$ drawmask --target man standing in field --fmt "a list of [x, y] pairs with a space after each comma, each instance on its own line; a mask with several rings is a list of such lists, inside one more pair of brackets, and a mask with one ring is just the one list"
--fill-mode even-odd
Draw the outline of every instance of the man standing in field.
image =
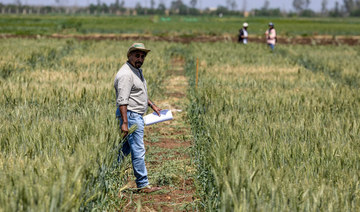
[[270, 46], [271, 50], [275, 50], [274, 49], [276, 42], [277, 38], [276, 35], [276, 31], [274, 27], [274, 25], [271, 21], [269, 24], [269, 28], [265, 33], [267, 41], [267, 44]]
[[243, 23], [243, 29], [242, 27], [239, 31], [238, 40], [239, 43], [247, 44], [248, 42], [248, 34], [247, 30], [248, 26], [248, 23], [244, 22], [246, 23]]
[[[137, 186], [141, 192], [145, 192], [146, 193], [155, 191], [161, 189], [159, 188], [150, 186], [147, 175], [147, 171], [144, 160], [145, 156], [145, 148], [143, 140], [144, 132], [144, 123], [143, 116], [149, 106], [157, 113], [160, 115], [160, 110], [153, 102], [148, 99], [147, 90], [147, 86], [141, 67], [147, 54], [150, 50], [145, 48], [144, 43], [134, 43], [129, 47], [127, 54], [128, 60], [120, 69], [116, 75], [114, 83], [114, 87], [116, 92], [116, 104], [117, 108], [116, 115], [120, 122], [120, 127], [123, 134], [128, 137], [124, 144], [123, 144], [121, 152], [119, 152], [119, 158], [123, 158], [122, 154], [126, 156], [131, 153], [132, 164]], [[128, 135], [129, 129], [132, 125], [137, 125], [136, 131]]]

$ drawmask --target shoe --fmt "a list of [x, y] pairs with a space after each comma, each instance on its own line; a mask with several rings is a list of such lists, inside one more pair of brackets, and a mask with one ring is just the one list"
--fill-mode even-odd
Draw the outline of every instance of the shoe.
[[153, 187], [149, 185], [145, 186], [141, 188], [138, 189], [138, 192], [141, 193], [150, 193], [161, 190], [163, 188], [159, 187]]

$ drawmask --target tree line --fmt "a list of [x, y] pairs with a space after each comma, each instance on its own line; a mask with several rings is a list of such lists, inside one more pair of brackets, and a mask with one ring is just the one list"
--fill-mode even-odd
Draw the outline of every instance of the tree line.
[[150, 5], [144, 5], [139, 2], [137, 2], [134, 8], [129, 8], [125, 7], [125, 0], [115, 0], [113, 3], [107, 4], [98, 0], [96, 4], [91, 4], [85, 7], [74, 7], [63, 6], [62, 0], [54, 0], [53, 5], [51, 6], [35, 6], [23, 5], [21, 0], [14, 0], [13, 4], [4, 4], [0, 3], [0, 9], [1, 13], [7, 13], [26, 14], [30, 13], [43, 14], [55, 13], [78, 14], [102, 14], [125, 15], [209, 15], [236, 15], [245, 16], [249, 15], [256, 16], [293, 16], [310, 17], [321, 16], [342, 17], [349, 16], [360, 17], [360, 0], [348, 0], [336, 1], [334, 5], [329, 5], [328, 0], [321, 0], [321, 12], [316, 12], [310, 9], [311, 0], [292, 0], [293, 11], [283, 11], [279, 8], [270, 8], [270, 0], [264, 0], [264, 5], [260, 8], [247, 11], [247, 0], [243, 0], [241, 7], [238, 5], [236, 0], [225, 0], [224, 5], [220, 5], [216, 8], [211, 8], [199, 9], [199, 0], [189, 0], [187, 5], [183, 0], [172, 0], [168, 9], [163, 0], [161, 0], [156, 4], [155, 0], [150, 0]]

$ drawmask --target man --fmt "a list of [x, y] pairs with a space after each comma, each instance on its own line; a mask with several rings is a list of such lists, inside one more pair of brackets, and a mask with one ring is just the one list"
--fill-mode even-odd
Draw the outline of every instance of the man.
[[247, 44], [248, 42], [248, 34], [247, 30], [248, 26], [248, 23], [244, 22], [246, 23], [243, 23], [243, 28], [239, 30], [238, 42], [240, 43]]
[[[150, 187], [147, 175], [147, 171], [144, 160], [145, 156], [145, 149], [143, 140], [144, 132], [144, 121], [142, 116], [147, 111], [148, 105], [159, 115], [161, 109], [148, 99], [147, 92], [147, 85], [143, 75], [141, 67], [147, 54], [150, 50], [145, 48], [144, 43], [134, 43], [129, 47], [127, 54], [128, 60], [120, 69], [116, 75], [114, 83], [114, 87], [116, 92], [116, 102], [117, 108], [116, 115], [120, 122], [120, 127], [123, 134], [128, 137], [124, 144], [123, 144], [121, 152], [119, 152], [119, 158], [123, 158], [122, 154], [126, 156], [131, 153], [132, 164], [138, 190], [146, 193], [158, 190], [160, 188]], [[137, 125], [137, 129], [133, 133], [128, 135], [130, 126]]]
[[271, 50], [274, 50], [275, 45], [277, 40], [275, 28], [274, 30], [274, 25], [271, 21], [269, 24], [269, 28], [265, 33], [267, 41], [267, 44], [270, 46]]

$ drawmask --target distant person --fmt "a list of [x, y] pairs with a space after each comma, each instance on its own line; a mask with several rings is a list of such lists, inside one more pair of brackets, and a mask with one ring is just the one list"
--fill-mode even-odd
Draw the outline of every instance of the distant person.
[[269, 24], [269, 28], [265, 33], [267, 41], [267, 44], [270, 46], [271, 50], [274, 50], [277, 39], [276, 35], [276, 31], [274, 27], [274, 25], [271, 21]]
[[243, 23], [243, 29], [242, 27], [239, 31], [238, 40], [239, 43], [247, 44], [248, 42], [248, 34], [247, 30], [248, 26], [248, 23], [244, 22], [246, 23]]

